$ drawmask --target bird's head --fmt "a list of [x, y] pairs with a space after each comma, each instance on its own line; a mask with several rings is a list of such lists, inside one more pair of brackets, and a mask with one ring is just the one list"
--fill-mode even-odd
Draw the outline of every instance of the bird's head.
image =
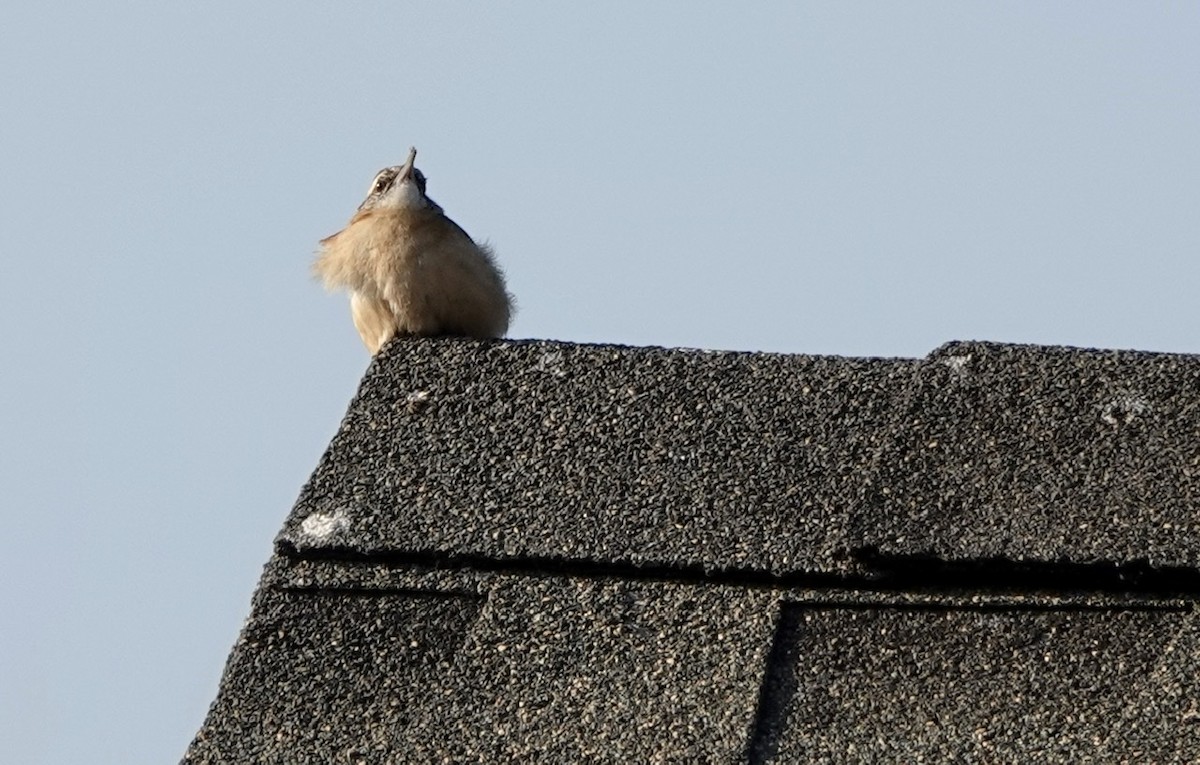
[[415, 167], [416, 148], [410, 148], [407, 160], [403, 165], [384, 168], [378, 172], [373, 180], [367, 196], [358, 209], [359, 211], [385, 208], [413, 210], [427, 208], [441, 210], [439, 206], [426, 196], [426, 179], [422, 172]]

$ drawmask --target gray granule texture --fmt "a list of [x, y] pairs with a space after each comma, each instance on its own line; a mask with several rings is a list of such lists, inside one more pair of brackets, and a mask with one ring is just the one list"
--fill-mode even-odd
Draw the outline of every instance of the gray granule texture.
[[[300, 549], [334, 547], [360, 551], [440, 551], [462, 556], [565, 559], [779, 571], [836, 569], [861, 479], [915, 363], [538, 343], [492, 345], [420, 342], [393, 348], [373, 365], [333, 444], [302, 495], [282, 538]], [[345, 532], [318, 539], [302, 532], [301, 523], [311, 515], [340, 513], [347, 519]]]
[[1199, 762], [1200, 732], [1200, 356], [955, 342], [921, 359], [859, 359], [507, 341], [441, 340], [393, 341], [371, 364], [338, 432], [283, 526], [208, 717], [184, 758], [185, 763], [494, 763]]
[[863, 507], [862, 535], [872, 543], [893, 552], [927, 552], [954, 558], [1000, 557], [1073, 562], [1146, 560], [1153, 566], [1195, 566], [1200, 560], [1200, 360], [1193, 356], [986, 345], [977, 343], [948, 345], [918, 369], [881, 457], [869, 504]]

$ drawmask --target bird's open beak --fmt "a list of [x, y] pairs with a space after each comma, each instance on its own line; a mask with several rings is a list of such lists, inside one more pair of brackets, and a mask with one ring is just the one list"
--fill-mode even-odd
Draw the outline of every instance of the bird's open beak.
[[417, 153], [415, 147], [410, 147], [409, 153], [406, 162], [402, 165], [396, 178], [396, 183], [401, 183], [410, 179], [414, 169], [415, 158]]

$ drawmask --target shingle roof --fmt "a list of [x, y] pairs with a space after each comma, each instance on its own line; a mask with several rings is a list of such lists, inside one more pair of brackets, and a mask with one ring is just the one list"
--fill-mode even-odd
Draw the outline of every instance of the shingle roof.
[[392, 343], [371, 365], [338, 433], [286, 522], [209, 716], [185, 762], [760, 761], [1046, 760], [1200, 759], [1200, 645], [1192, 607], [1200, 588], [1200, 356], [951, 342], [925, 359], [855, 359], [526, 342], [415, 340]]

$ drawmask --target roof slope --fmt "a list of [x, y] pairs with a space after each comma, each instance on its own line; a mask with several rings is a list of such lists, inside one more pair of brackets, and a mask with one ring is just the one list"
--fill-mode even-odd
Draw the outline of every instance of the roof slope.
[[985, 759], [1056, 751], [1062, 758], [1200, 755], [1197, 631], [1191, 608], [1200, 587], [1200, 356], [951, 342], [925, 359], [855, 359], [526, 342], [415, 340], [394, 342], [372, 363], [336, 437], [288, 518], [209, 717], [185, 762], [626, 761], [881, 761], [973, 751]]

